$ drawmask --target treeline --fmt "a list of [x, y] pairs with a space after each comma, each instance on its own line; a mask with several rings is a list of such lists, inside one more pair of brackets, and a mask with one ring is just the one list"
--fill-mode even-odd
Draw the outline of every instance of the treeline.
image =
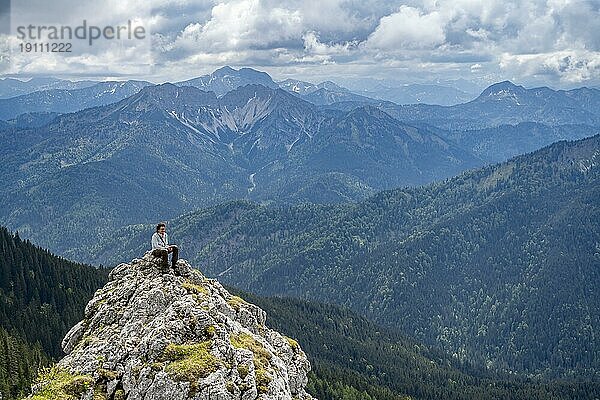
[[0, 391], [3, 399], [16, 399], [26, 396], [29, 392], [30, 388], [39, 368], [49, 365], [50, 361], [39, 344], [31, 345], [27, 343], [18, 337], [10, 334], [4, 329], [0, 327]]
[[53, 255], [49, 252], [19, 238], [18, 234], [13, 235], [5, 227], [0, 227], [0, 325], [24, 338], [28, 343], [40, 343], [49, 356], [56, 358], [62, 355], [60, 343], [65, 333], [83, 317], [83, 308], [92, 295], [106, 280], [107, 272], [86, 265], [74, 263]]
[[458, 400], [479, 399], [518, 400], [551, 399], [561, 400], [592, 399], [600, 396], [600, 382], [541, 380], [526, 379], [521, 377], [499, 375], [459, 361], [435, 349], [429, 348], [410, 339], [396, 331], [379, 326], [348, 310], [336, 306], [287, 298], [257, 296], [229, 288], [233, 292], [264, 309], [268, 316], [267, 325], [297, 340], [311, 361], [312, 369], [307, 388], [310, 393], [321, 400], [336, 400], [373, 399], [384, 400], [415, 399], [432, 400], [437, 399]]
[[5, 227], [0, 227], [0, 391], [4, 399], [15, 399], [29, 392], [32, 380], [40, 366], [56, 361], [62, 357], [61, 341], [68, 330], [83, 317], [84, 308], [96, 289], [103, 285], [107, 277], [107, 271], [72, 262], [53, 255], [49, 252], [21, 239], [17, 234], [12, 234]]

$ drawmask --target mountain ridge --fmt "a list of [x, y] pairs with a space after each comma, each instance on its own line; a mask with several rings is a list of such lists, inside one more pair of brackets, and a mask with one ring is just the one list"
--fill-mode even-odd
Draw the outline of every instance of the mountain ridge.
[[277, 88], [279, 87], [267, 73], [249, 68], [243, 68], [236, 70], [228, 66], [224, 66], [216, 70], [210, 74], [191, 79], [185, 81], [177, 82], [176, 85], [181, 86], [193, 86], [203, 90], [214, 91], [219, 97], [230, 91], [249, 84], [259, 84], [271, 88]]
[[[196, 88], [166, 84], [144, 88], [139, 92], [117, 103], [57, 116], [46, 125], [26, 129], [12, 128], [0, 132], [5, 145], [0, 152], [5, 161], [0, 168], [7, 182], [0, 192], [0, 197], [10, 207], [0, 213], [0, 221], [56, 251], [70, 247], [73, 240], [90, 240], [108, 233], [112, 223], [138, 223], [156, 215], [169, 219], [186, 210], [235, 198], [247, 198], [268, 201], [323, 201], [336, 202], [361, 198], [379, 189], [426, 182], [481, 164], [481, 160], [425, 128], [415, 128], [391, 119], [388, 115], [373, 109], [344, 112], [324, 110], [281, 89], [272, 89], [257, 85], [242, 86], [220, 97]], [[52, 226], [68, 222], [71, 230], [58, 237], [49, 234]], [[90, 215], [107, 223], [90, 226]], [[117, 195], [129, 192], [135, 201]], [[353, 123], [342, 123], [345, 114]], [[28, 209], [20, 209], [18, 204], [29, 204]], [[385, 144], [376, 138], [385, 137]], [[323, 182], [329, 183], [323, 192]], [[162, 200], [156, 193], [164, 193]]]
[[134, 94], [151, 83], [147, 82], [130, 80], [122, 82], [101, 82], [83, 88], [67, 89], [54, 89], [39, 91], [5, 99], [0, 99], [0, 120], [8, 120], [16, 118], [22, 114], [34, 112], [51, 112], [60, 114], [79, 111], [88, 108], [106, 105], [119, 101]]
[[0, 79], [0, 99], [4, 99], [22, 95], [38, 91], [56, 89], [77, 89], [92, 86], [98, 83], [97, 81], [72, 81], [50, 77], [34, 77], [27, 80], [23, 80], [12, 78], [4, 78]]
[[574, 89], [566, 91], [562, 90], [556, 91], [546, 87], [527, 89], [516, 85], [509, 81], [504, 81], [487, 87], [476, 99], [466, 103], [449, 106], [421, 105], [410, 105], [400, 106], [384, 103], [380, 106], [392, 116], [400, 120], [419, 122], [424, 122], [445, 129], [454, 130], [477, 129], [492, 127], [504, 124], [516, 124], [520, 122], [536, 122], [549, 125], [582, 124], [596, 126], [600, 125], [600, 115], [597, 110], [600, 103], [600, 90], [585, 88]]

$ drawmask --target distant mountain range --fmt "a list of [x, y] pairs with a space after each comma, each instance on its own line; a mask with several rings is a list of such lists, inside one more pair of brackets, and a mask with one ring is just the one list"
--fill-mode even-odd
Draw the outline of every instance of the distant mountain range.
[[[600, 235], [598, 160], [600, 152], [600, 90], [583, 88], [565, 91], [542, 88], [527, 89], [505, 81], [491, 86], [470, 102], [449, 106], [418, 104], [404, 105], [364, 96], [331, 82], [313, 83], [292, 79], [276, 82], [262, 71], [224, 67], [208, 75], [173, 84], [153, 85], [147, 82], [71, 82], [44, 78], [30, 81], [0, 80], [0, 93], [19, 94], [0, 101], [0, 172], [2, 176], [0, 224], [70, 259], [108, 265], [139, 256], [146, 248], [155, 222], [169, 219], [169, 232], [184, 254], [211, 275], [252, 292], [301, 297], [344, 306], [452, 355], [434, 362], [464, 361], [499, 371], [549, 377], [598, 379], [600, 346], [596, 332], [600, 317], [597, 297]], [[350, 354], [360, 372], [339, 360], [321, 371], [321, 394], [332, 397], [347, 389], [357, 397], [393, 398], [398, 394], [439, 393], [447, 388], [393, 386], [385, 377], [393, 368], [370, 372], [371, 360], [363, 361]], [[42, 304], [71, 304], [67, 293], [43, 299], [34, 293], [24, 321], [42, 321], [38, 310], [60, 317]], [[459, 376], [474, 398], [483, 393], [503, 396], [470, 377], [435, 368], [436, 385]], [[16, 296], [10, 294], [11, 281], [27, 275], [40, 285], [38, 270], [18, 269], [5, 276], [5, 320], [11, 315]], [[332, 373], [354, 377], [333, 392], [327, 391]], [[422, 351], [407, 355], [421, 360], [418, 369], [431, 362]], [[50, 273], [49, 284], [70, 287]], [[30, 340], [23, 324], [16, 327], [18, 335]], [[528, 386], [520, 398], [543, 388]], [[45, 348], [52, 344], [36, 337]], [[0, 331], [0, 339], [14, 334]], [[47, 329], [57, 335], [57, 324]], [[387, 336], [380, 346], [390, 346]]]
[[378, 100], [356, 94], [347, 89], [336, 84], [330, 81], [323, 82], [318, 84], [313, 84], [308, 82], [290, 79], [278, 82], [280, 88], [297, 95], [303, 99], [317, 105], [328, 105], [344, 101], [348, 101], [357, 102], [365, 104], [378, 104]]
[[[534, 122], [550, 125], [580, 124], [596, 126], [600, 124], [600, 90], [585, 88], [575, 89], [567, 91], [561, 90], [556, 91], [546, 87], [527, 89], [505, 81], [493, 85], [484, 90], [477, 98], [467, 103], [446, 107], [420, 104], [410, 105], [395, 105], [388, 103], [382, 103], [381, 108], [397, 119], [409, 122], [420, 122], [425, 123], [448, 130], [456, 130], [479, 129], [508, 124], [514, 125], [523, 122]], [[361, 104], [339, 104], [338, 108], [348, 109]]]
[[[113, 224], [132, 224], [155, 218], [172, 218], [188, 210], [230, 199], [243, 198], [272, 201], [301, 201], [334, 202], [362, 199], [378, 190], [400, 186], [421, 184], [448, 177], [483, 163], [479, 158], [426, 129], [403, 124], [374, 107], [358, 108], [348, 112], [327, 112], [285, 91], [257, 85], [243, 86], [218, 98], [211, 92], [204, 92], [194, 87], [166, 85], [144, 87], [140, 92], [117, 103], [59, 116], [46, 125], [34, 128], [13, 128], [0, 132], [0, 136], [5, 144], [0, 152], [4, 161], [0, 167], [6, 183], [0, 190], [0, 198], [7, 206], [0, 213], [0, 220], [41, 244], [61, 252], [71, 247], [82, 236], [91, 240], [110, 231]], [[59, 236], [50, 233], [65, 223], [71, 227]]]
[[[7, 78], [0, 81], [0, 93], [7, 93], [6, 99], [0, 96], [0, 130], [6, 120], [12, 120], [12, 124], [18, 124], [14, 121], [25, 114], [46, 113], [70, 113], [93, 107], [115, 103], [136, 93], [143, 88], [153, 84], [143, 81], [99, 82], [86, 81], [74, 82], [50, 78], [44, 79], [36, 78], [26, 82], [14, 79]], [[176, 83], [177, 86], [192, 86], [207, 92], [214, 92], [219, 98], [228, 92], [247, 85], [260, 85], [273, 89], [281, 88], [298, 95], [303, 99], [317, 105], [327, 105], [342, 101], [352, 101], [367, 104], [377, 103], [380, 101], [354, 94], [330, 81], [315, 85], [306, 82], [296, 81], [296, 86], [290, 86], [291, 80], [277, 83], [267, 74], [250, 68], [243, 68], [236, 70], [230, 67], [223, 67], [208, 75]], [[297, 91], [299, 85], [306, 85], [305, 91]], [[15, 96], [8, 96], [11, 92]], [[314, 86], [314, 90], [309, 89]]]
[[388, 101], [400, 104], [432, 104], [448, 106], [468, 102], [478, 96], [484, 87], [481, 86], [465, 79], [445, 80], [441, 80], [425, 82], [403, 82], [392, 79], [378, 79], [367, 77], [362, 77], [358, 79], [339, 77], [337, 82], [357, 94], [370, 97], [376, 99]]
[[9, 120], [17, 118], [22, 114], [35, 113], [69, 113], [93, 107], [111, 104], [137, 93], [143, 87], [152, 85], [148, 82], [131, 80], [120, 82], [103, 82], [81, 88], [69, 89], [53, 89], [37, 91], [6, 99], [0, 99], [0, 120]]
[[275, 89], [279, 87], [267, 73], [248, 68], [242, 68], [238, 70], [225, 66], [214, 71], [213, 73], [196, 78], [176, 83], [179, 86], [192, 86], [207, 92], [214, 92], [217, 96], [221, 96], [240, 87], [253, 84], [260, 85], [273, 89]]
[[61, 89], [67, 89], [72, 90], [79, 89], [95, 85], [99, 82], [86, 80], [82, 81], [75, 81], [53, 78], [34, 77], [28, 80], [23, 80], [11, 78], [4, 78], [0, 79], [0, 99], [4, 99], [32, 93], [38, 91]]
[[[597, 289], [600, 285], [598, 244], [600, 239], [600, 135], [574, 142], [561, 142], [501, 164], [467, 172], [449, 180], [418, 188], [385, 191], [357, 204], [328, 205], [267, 206], [246, 202], [233, 202], [181, 216], [170, 223], [170, 232], [186, 256], [224, 282], [263, 294], [274, 294], [313, 299], [347, 306], [377, 321], [400, 328], [403, 332], [426, 343], [440, 346], [460, 359], [473, 360], [497, 370], [559, 376], [596, 376], [600, 368], [600, 343], [594, 329], [600, 322]], [[152, 226], [136, 226], [125, 230], [94, 249], [93, 262], [113, 263], [145, 249]]]
[[[281, 88], [313, 104], [346, 111], [367, 105], [376, 106], [399, 120], [414, 123], [426, 123], [447, 130], [473, 130], [509, 124], [515, 125], [521, 122], [534, 122], [550, 125], [580, 124], [594, 126], [599, 124], [600, 90], [592, 88], [555, 91], [546, 87], [527, 89], [507, 81], [491, 85], [472, 101], [472, 95], [462, 96], [446, 93], [455, 89], [438, 85], [397, 85], [391, 88], [378, 83], [362, 86], [356, 82], [355, 86], [362, 89], [354, 92], [328, 80], [318, 84], [292, 79], [276, 82], [266, 73], [249, 68], [234, 69], [230, 67], [223, 67], [207, 75], [174, 84], [180, 86], [192, 86], [208, 92], [214, 92], [219, 98], [228, 92], [249, 84], [261, 85], [272, 89]], [[139, 81], [109, 82], [73, 82], [49, 78], [37, 78], [26, 82], [8, 78], [0, 81], [0, 93], [27, 94], [0, 101], [0, 120], [14, 119], [21, 114], [35, 112], [75, 112], [86, 108], [114, 103], [135, 93], [151, 83]], [[388, 90], [411, 92], [406, 99], [369, 92], [372, 87]]]
[[433, 104], [447, 106], [464, 103], [474, 99], [472, 95], [452, 87], [429, 84], [408, 84], [395, 87], [389, 87], [380, 85], [358, 92], [358, 94], [371, 98], [388, 101], [398, 104]]
[[[423, 184], [453, 176], [463, 171], [537, 149], [558, 140], [583, 138], [598, 133], [595, 112], [598, 90], [553, 91], [549, 89], [525, 89], [506, 82], [488, 88], [473, 102], [451, 107], [417, 105], [407, 106], [363, 98], [329, 81], [315, 85], [295, 79], [275, 83], [268, 74], [247, 68], [236, 70], [225, 66], [209, 75], [181, 83], [154, 86], [142, 81], [104, 82], [81, 88], [44, 90], [0, 101], [0, 114], [9, 119], [0, 123], [2, 171], [5, 184], [0, 190], [0, 198], [7, 206], [0, 211], [0, 222], [62, 254], [83, 237], [93, 242], [109, 233], [113, 224], [121, 226], [156, 219], [167, 219], [197, 208], [239, 198], [270, 202], [304, 202], [331, 203], [362, 200], [382, 189]], [[49, 233], [67, 222], [71, 228], [58, 237]], [[448, 126], [484, 126], [484, 128], [453, 130], [443, 129]], [[131, 193], [132, 198], [122, 198], [122, 192]], [[62, 80], [47, 85], [67, 85]]]
[[503, 125], [477, 130], [455, 131], [450, 132], [442, 130], [434, 132], [446, 139], [455, 143], [479, 157], [491, 163], [501, 162], [517, 155], [532, 152], [552, 143], [564, 140], [576, 140], [599, 134], [600, 126], [576, 125], [563, 125], [551, 126], [533, 122], [521, 122], [515, 125]]
[[317, 105], [328, 105], [342, 101], [352, 101], [366, 104], [379, 102], [377, 100], [355, 94], [349, 90], [329, 81], [316, 84], [297, 80], [289, 79], [279, 82], [275, 82], [267, 73], [248, 68], [243, 68], [236, 70], [227, 66], [215, 70], [213, 73], [196, 78], [176, 83], [179, 86], [193, 86], [202, 90], [214, 92], [218, 97], [222, 96], [228, 92], [246, 85], [261, 85], [273, 89], [280, 88], [297, 95], [302, 99]]

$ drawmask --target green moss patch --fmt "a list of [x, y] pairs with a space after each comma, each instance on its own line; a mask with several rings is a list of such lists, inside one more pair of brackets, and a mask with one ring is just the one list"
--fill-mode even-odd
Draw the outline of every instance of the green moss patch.
[[245, 300], [238, 296], [233, 296], [227, 300], [227, 302], [234, 310], [239, 311], [242, 304], [247, 304], [247, 302]]
[[258, 393], [267, 393], [268, 391], [268, 386], [272, 379], [271, 375], [269, 374], [267, 370], [263, 369], [256, 369], [255, 371], [256, 381], [256, 385]]
[[119, 373], [115, 371], [102, 368], [98, 368], [98, 374], [101, 379], [105, 381], [111, 381], [116, 379], [119, 377]]
[[284, 336], [287, 341], [294, 352], [298, 352], [300, 348], [298, 342], [295, 340], [286, 336]]
[[94, 389], [93, 397], [92, 400], [108, 400], [107, 393], [107, 389], [106, 384], [97, 384]]
[[198, 295], [209, 295], [209, 291], [205, 287], [195, 284], [188, 280], [187, 280], [181, 285], [189, 292]]
[[245, 379], [249, 372], [249, 367], [246, 365], [238, 365], [237, 370], [239, 375], [241, 379]]
[[42, 371], [37, 379], [37, 383], [43, 384], [43, 389], [30, 398], [34, 400], [75, 400], [79, 399], [80, 395], [87, 391], [94, 386], [94, 380], [91, 376], [82, 374], [73, 374], [57, 366], [53, 366], [52, 368]]
[[201, 378], [203, 378], [216, 371], [222, 363], [219, 359], [210, 353], [211, 341], [207, 341], [199, 343], [179, 345], [169, 344], [166, 348], [163, 354], [163, 359], [167, 362], [165, 370], [172, 379], [180, 381], [187, 381], [191, 383], [192, 389], [196, 387], [197, 381]]
[[[270, 366], [271, 353], [266, 350], [262, 344], [255, 339], [252, 335], [245, 333], [230, 335], [230, 341], [233, 346], [237, 348], [242, 348], [250, 350], [253, 354], [253, 361], [255, 368], [255, 376], [258, 393], [264, 393], [268, 392], [268, 384], [273, 380], [267, 370]], [[240, 367], [238, 367], [238, 372], [240, 372]], [[246, 370], [246, 376], [248, 371]]]
[[226, 384], [226, 388], [230, 393], [234, 394], [237, 388], [234, 382], [230, 381], [229, 380]]
[[209, 337], [213, 337], [215, 335], [216, 331], [216, 327], [213, 325], [208, 325], [204, 330], [204, 334]]

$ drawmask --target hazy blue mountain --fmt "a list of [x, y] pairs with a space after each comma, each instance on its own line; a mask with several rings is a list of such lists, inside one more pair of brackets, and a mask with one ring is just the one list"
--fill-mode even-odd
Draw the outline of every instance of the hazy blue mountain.
[[22, 114], [29, 113], [65, 113], [78, 111], [87, 108], [105, 105], [117, 102], [136, 93], [144, 87], [152, 84], [142, 81], [134, 81], [133, 80], [120, 82], [102, 82], [84, 88], [70, 89], [51, 89], [33, 92], [28, 94], [6, 99], [0, 99], [0, 119], [7, 120], [15, 118]]
[[486, 85], [482, 85], [481, 83], [477, 83], [463, 78], [459, 78], [455, 79], [438, 79], [434, 81], [425, 83], [447, 86], [453, 87], [461, 91], [469, 94], [473, 96], [473, 98], [480, 94], [483, 88], [484, 89]]
[[293, 93], [300, 95], [303, 99], [319, 105], [329, 105], [340, 102], [353, 102], [365, 104], [379, 104], [383, 101], [399, 104], [414, 104], [419, 103], [449, 105], [467, 102], [476, 97], [451, 87], [429, 84], [397, 84], [393, 86], [386, 86], [380, 82], [367, 79], [362, 84], [354, 81], [355, 89], [351, 90], [330, 81], [315, 84], [294, 79], [287, 79], [278, 83], [281, 88]]
[[277, 88], [278, 86], [267, 73], [249, 68], [243, 68], [236, 70], [228, 66], [226, 66], [216, 70], [211, 74], [175, 83], [179, 86], [193, 86], [202, 90], [215, 92], [217, 96], [221, 96], [230, 91], [242, 86], [252, 84], [256, 84], [271, 88]]
[[[92, 243], [113, 229], [112, 225], [123, 225], [170, 218], [189, 210], [235, 198], [282, 202], [314, 201], [319, 202], [336, 202], [362, 199], [380, 189], [425, 183], [450, 176], [483, 163], [480, 159], [430, 131], [403, 124], [375, 108], [359, 108], [346, 113], [327, 112], [282, 90], [256, 85], [243, 86], [219, 98], [212, 92], [204, 92], [194, 87], [166, 85], [146, 87], [136, 94], [117, 103], [59, 116], [46, 125], [29, 129], [6, 129], [0, 132], [4, 145], [0, 153], [4, 161], [0, 168], [5, 183], [0, 191], [0, 198], [6, 206], [0, 212], [0, 220], [8, 226], [62, 254], [82, 242]], [[59, 235], [50, 234], [64, 224], [70, 226]]]
[[328, 91], [340, 93], [351, 93], [350, 90], [335, 83], [331, 81], [325, 81], [318, 84], [314, 84], [309, 82], [293, 79], [286, 79], [286, 80], [278, 82], [277, 83], [279, 87], [287, 91], [301, 95], [313, 93], [321, 89], [324, 89]]
[[98, 82], [86, 80], [84, 81], [72, 81], [48, 77], [37, 77], [27, 80], [23, 80], [11, 78], [4, 78], [0, 79], [0, 99], [14, 97], [38, 91], [57, 89], [66, 89], [70, 90], [79, 89], [95, 85]]
[[501, 162], [518, 155], [532, 152], [550, 144], [563, 140], [575, 140], [597, 135], [600, 131], [600, 126], [572, 125], [566, 125], [550, 126], [533, 122], [522, 122], [516, 125], [505, 125], [477, 130], [457, 131], [449, 132], [441, 130], [436, 132], [441, 136], [456, 143], [481, 158], [491, 163]]
[[325, 88], [321, 88], [313, 92], [300, 96], [305, 100], [317, 105], [330, 105], [334, 103], [347, 101], [358, 102], [364, 104], [376, 104], [380, 101], [346, 91], [335, 91]]
[[[583, 88], [566, 91], [562, 90], [556, 91], [546, 87], [527, 89], [507, 81], [492, 85], [486, 89], [475, 99], [467, 103], [447, 107], [427, 105], [406, 105], [396, 106], [389, 104], [383, 104], [381, 108], [399, 120], [425, 123], [449, 130], [457, 130], [478, 129], [507, 124], [515, 125], [521, 122], [536, 122], [548, 125], [582, 124], [595, 126], [600, 124], [600, 110], [597, 106], [600, 101], [600, 90], [595, 89]], [[345, 105], [346, 110], [352, 105]]]
[[[600, 135], [574, 142], [561, 142], [504, 163], [464, 173], [452, 179], [418, 188], [384, 191], [358, 204], [278, 206], [239, 202], [228, 203], [181, 216], [170, 222], [170, 233], [187, 257], [224, 282], [263, 294], [277, 294], [308, 298], [347, 306], [382, 323], [392, 325], [423, 342], [440, 346], [460, 359], [473, 360], [498, 370], [565, 376], [596, 376], [600, 368], [600, 342], [593, 329], [600, 324], [598, 243], [600, 239]], [[146, 247], [151, 226], [133, 226], [95, 249], [94, 262], [112, 262]]]
[[0, 125], [0, 129], [13, 127], [20, 128], [33, 128], [40, 127], [50, 122], [60, 115], [60, 113], [52, 112], [28, 112], [19, 115], [15, 118], [7, 121], [2, 121], [2, 125]]
[[348, 101], [360, 103], [367, 105], [368, 104], [378, 103], [378, 101], [367, 97], [358, 95], [345, 88], [338, 85], [333, 82], [328, 81], [317, 84], [291, 79], [278, 82], [279, 87], [289, 92], [296, 94], [305, 100], [317, 105], [330, 105], [334, 103]]
[[478, 96], [481, 90], [470, 82], [464, 80], [435, 82], [410, 83], [391, 80], [376, 79], [366, 77], [359, 79], [340, 78], [339, 81], [353, 92], [360, 95], [375, 99], [393, 102], [399, 104], [418, 104], [453, 105], [467, 102]]
[[474, 96], [454, 88], [445, 86], [428, 84], [407, 84], [399, 87], [376, 87], [370, 90], [365, 90], [358, 93], [361, 95], [377, 99], [389, 101], [399, 104], [416, 104], [420, 103], [424, 104], [453, 105], [463, 103], [471, 100]]
[[279, 87], [287, 91], [301, 95], [308, 94], [306, 93], [311, 93], [319, 89], [317, 85], [309, 82], [293, 79], [286, 79], [286, 80], [278, 82], [277, 83]]

